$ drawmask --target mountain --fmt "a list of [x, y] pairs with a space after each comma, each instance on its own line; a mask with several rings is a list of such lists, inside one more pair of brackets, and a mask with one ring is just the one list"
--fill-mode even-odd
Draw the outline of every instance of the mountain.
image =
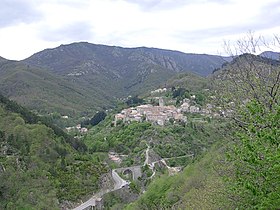
[[4, 62], [8, 60], [0, 56], [0, 62]]
[[136, 70], [138, 71], [144, 69], [141, 64], [146, 66], [148, 64], [167, 69], [172, 72], [190, 71], [204, 76], [209, 75], [212, 71], [214, 69], [221, 66], [228, 58], [215, 55], [184, 53], [177, 51], [159, 49], [142, 47], [136, 48], [125, 48], [113, 46], [99, 45], [83, 42], [78, 43], [74, 43], [67, 45], [62, 45], [53, 49], [47, 49], [37, 53], [25, 60], [27, 63], [47, 67], [58, 74], [70, 74], [79, 73], [79, 69], [81, 74], [87, 74], [89, 70], [97, 73], [102, 70], [106, 72], [108, 71], [114, 76], [119, 77], [128, 73], [132, 73]]
[[97, 88], [104, 90], [117, 97], [122, 97], [131, 94], [139, 94], [156, 87], [174, 75], [181, 72], [193, 72], [205, 76], [209, 74], [216, 68], [220, 67], [225, 61], [223, 57], [210, 55], [188, 54], [175, 51], [150, 48], [140, 47], [142, 48], [125, 48], [112, 46], [98, 45], [83, 42], [66, 45], [62, 45], [56, 48], [44, 50], [23, 61], [29, 64], [45, 68], [54, 74], [62, 76], [72, 82], [84, 87]]
[[213, 55], [199, 54], [188, 54], [176, 51], [142, 47], [138, 48], [126, 48], [111, 46], [91, 44], [86, 42], [67, 44], [56, 48], [43, 50], [22, 61], [17, 62], [0, 59], [0, 92], [6, 96], [17, 101], [21, 104], [41, 113], [58, 112], [65, 115], [77, 116], [93, 114], [96, 110], [105, 109], [112, 107], [117, 99], [125, 97], [129, 95], [138, 95], [154, 89], [163, 84], [172, 77], [180, 73], [189, 72], [204, 76], [208, 75], [215, 69], [221, 67], [227, 58]]
[[262, 52], [260, 55], [260, 56], [268, 58], [275, 60], [280, 60], [280, 53], [278, 52], [268, 51], [264, 51], [266, 52]]

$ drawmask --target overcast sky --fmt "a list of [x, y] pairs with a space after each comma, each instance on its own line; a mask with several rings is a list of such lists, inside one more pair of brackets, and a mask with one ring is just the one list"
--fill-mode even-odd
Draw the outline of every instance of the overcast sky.
[[52, 48], [64, 44], [81, 41], [86, 41], [90, 43], [112, 45], [126, 47], [137, 47], [142, 46], [178, 50], [183, 52], [217, 54], [224, 52], [222, 46], [224, 41], [235, 40], [243, 36], [250, 30], [262, 35], [270, 37], [274, 35], [280, 35], [280, 0], [0, 0], [0, 56], [5, 58], [18, 60], [26, 58], [37, 52], [47, 48]]

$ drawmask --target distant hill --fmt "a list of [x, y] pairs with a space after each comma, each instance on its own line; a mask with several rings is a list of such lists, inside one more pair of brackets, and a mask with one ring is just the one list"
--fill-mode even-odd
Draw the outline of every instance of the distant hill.
[[0, 56], [0, 62], [6, 61], [6, 59]]
[[250, 54], [243, 54], [233, 59], [233, 61], [225, 65], [220, 69], [214, 72], [212, 75], [213, 80], [212, 83], [216, 93], [216, 97], [219, 98], [219, 103], [222, 104], [233, 113], [239, 108], [243, 106], [246, 101], [252, 101], [254, 100], [263, 105], [264, 104], [269, 107], [278, 100], [279, 96], [277, 92], [279, 88], [279, 77], [280, 61], [256, 55]]
[[165, 84], [165, 86], [170, 88], [173, 87], [179, 87], [184, 88], [191, 91], [200, 91], [203, 89], [209, 88], [209, 83], [208, 78], [203, 77], [192, 73], [183, 73], [175, 76], [168, 80]]
[[261, 52], [260, 56], [275, 60], [280, 60], [280, 52], [266, 51], [262, 53]]
[[[280, 56], [280, 53], [272, 52], [264, 52], [259, 55], [255, 55], [247, 53], [237, 56], [229, 62], [223, 64], [221, 68], [219, 68], [215, 69], [211, 75], [208, 76], [211, 77], [214, 75], [219, 75], [229, 69], [233, 69], [233, 68], [237, 69], [241, 71], [243, 67], [245, 70], [251, 69], [246, 65], [249, 63], [254, 64], [254, 67], [250, 68], [255, 70], [256, 66], [266, 69], [265, 68], [270, 69], [266, 67], [268, 66], [266, 65], [275, 66], [279, 66], [280, 64], [280, 60], [276, 59], [278, 53]], [[264, 67], [262, 66], [265, 65]]]

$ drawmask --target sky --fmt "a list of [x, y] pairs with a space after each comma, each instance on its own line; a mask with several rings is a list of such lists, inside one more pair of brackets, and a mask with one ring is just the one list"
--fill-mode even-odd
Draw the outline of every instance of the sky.
[[22, 60], [43, 49], [56, 47], [62, 44], [68, 44], [73, 42], [86, 41], [91, 43], [125, 47], [151, 47], [175, 50], [190, 53], [223, 54], [224, 50], [223, 45], [225, 41], [235, 41], [241, 38], [250, 31], [257, 35], [261, 35], [269, 39], [275, 35], [280, 35], [280, 0], [0, 0], [0, 56], [14, 60]]

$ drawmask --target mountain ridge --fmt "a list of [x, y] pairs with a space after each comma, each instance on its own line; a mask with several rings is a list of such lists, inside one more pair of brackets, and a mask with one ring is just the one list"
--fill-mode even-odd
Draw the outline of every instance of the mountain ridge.
[[[116, 63], [117, 59], [115, 58], [122, 58], [125, 56], [129, 59], [135, 59], [134, 55], [142, 55], [142, 59], [150, 59], [150, 61], [156, 64], [160, 64], [170, 70], [183, 71], [191, 71], [199, 74], [205, 76], [211, 73], [213, 69], [219, 66], [227, 60], [227, 57], [224, 57], [216, 55], [200, 54], [190, 53], [186, 53], [178, 51], [155, 48], [142, 47], [128, 48], [116, 46], [111, 46], [99, 44], [94, 44], [86, 42], [75, 42], [70, 44], [65, 45], [61, 45], [55, 48], [49, 48], [42, 51], [38, 52], [27, 58], [22, 60], [30, 64], [36, 65], [43, 66], [53, 69], [54, 67], [58, 68], [62, 66], [57, 66], [56, 62], [51, 64], [46, 62], [52, 57], [53, 59], [55, 53], [57, 57], [62, 55], [58, 55], [66, 52], [63, 51], [71, 52], [69, 51], [75, 52], [75, 56], [83, 56], [83, 59], [96, 59], [98, 52], [101, 56], [110, 56]], [[208, 69], [210, 67], [200, 66], [198, 72], [195, 71], [193, 64], [198, 65], [198, 61], [194, 62], [190, 60], [199, 59], [205, 60], [209, 59], [213, 64], [213, 66]], [[172, 61], [179, 63], [179, 67], [177, 63], [177, 65], [172, 67]], [[205, 68], [207, 72], [202, 72]], [[185, 59], [188, 62], [184, 62]], [[71, 55], [67, 58], [71, 57]], [[167, 59], [169, 56], [169, 60]], [[210, 60], [213, 59], [214, 61]], [[99, 58], [100, 61], [100, 55]]]
[[[181, 52], [154, 48], [150, 49], [145, 47], [131, 48], [124, 48], [116, 46], [97, 45], [85, 42], [79, 42], [43, 50], [22, 61], [12, 61], [4, 59], [0, 61], [1, 91], [4, 95], [40, 113], [50, 113], [56, 110], [60, 113], [66, 115], [85, 115], [83, 113], [93, 113], [97, 110], [110, 108], [114, 105], [117, 99], [133, 95], [138, 95], [154, 89], [163, 84], [172, 77], [194, 66], [192, 62], [187, 62], [189, 68], [184, 64], [185, 54]], [[207, 55], [203, 55], [204, 59], [204, 64], [200, 65], [200, 70], [203, 65], [208, 64]], [[222, 60], [218, 57], [218, 66], [222, 65]], [[203, 63], [199, 59], [195, 62]], [[198, 55], [190, 54], [190, 56], [200, 56]]]
[[89, 42], [76, 42], [73, 43], [43, 50], [34, 54], [28, 58], [21, 61], [11, 61], [4, 59], [0, 59], [0, 73], [1, 89], [4, 95], [10, 97], [20, 103], [34, 110], [42, 110], [45, 112], [53, 112], [56, 108], [61, 114], [76, 115], [72, 113], [93, 113], [98, 110], [111, 108], [118, 99], [126, 97], [130, 95], [139, 95], [164, 85], [171, 78], [178, 74], [190, 72], [204, 77], [210, 75], [215, 69], [219, 69], [224, 63], [230, 61], [230, 57], [225, 57], [214, 55], [187, 53], [177, 51], [143, 47], [129, 48], [88, 43]]

